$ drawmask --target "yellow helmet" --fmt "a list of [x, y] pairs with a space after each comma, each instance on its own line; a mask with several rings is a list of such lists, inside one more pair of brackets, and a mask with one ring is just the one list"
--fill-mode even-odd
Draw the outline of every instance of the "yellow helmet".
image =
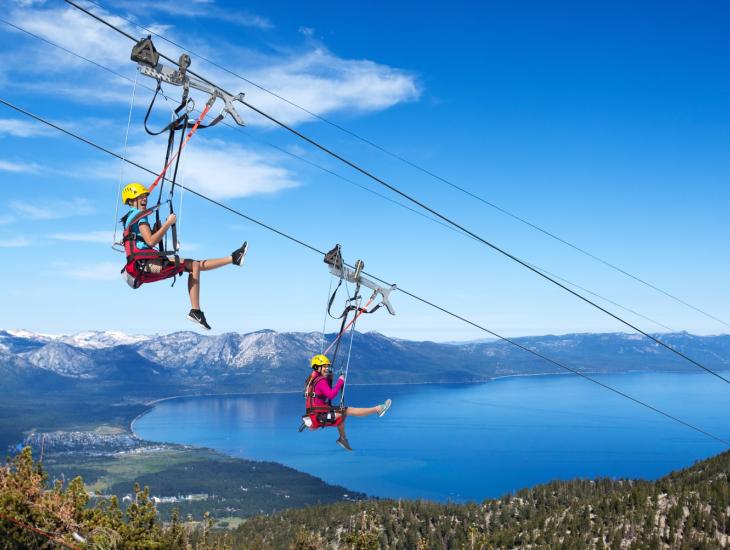
[[326, 365], [330, 365], [331, 363], [327, 356], [319, 354], [321, 355], [315, 355], [311, 360], [311, 367], [314, 369]]
[[123, 190], [122, 193], [122, 200], [124, 205], [128, 204], [128, 201], [135, 199], [140, 196], [145, 194], [149, 194], [149, 190], [141, 184], [137, 182], [128, 184]]

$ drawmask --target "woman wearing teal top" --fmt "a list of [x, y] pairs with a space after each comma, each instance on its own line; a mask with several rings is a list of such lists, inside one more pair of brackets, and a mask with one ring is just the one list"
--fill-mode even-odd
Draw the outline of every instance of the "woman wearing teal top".
[[[239, 266], [243, 265], [248, 246], [245, 241], [242, 246], [235, 250], [228, 256], [221, 258], [201, 260], [184, 259], [180, 261], [188, 275], [188, 291], [192, 309], [186, 317], [208, 331], [212, 328], [207, 323], [204, 313], [200, 310], [200, 272], [212, 270], [231, 264]], [[136, 235], [136, 247], [142, 249], [155, 247], [163, 238], [165, 234], [176, 221], [176, 217], [173, 212], [154, 233], [146, 216], [136, 221], [130, 228], [130, 232]], [[125, 187], [122, 193], [122, 199], [125, 205], [132, 207], [129, 213], [125, 218], [125, 228], [138, 214], [147, 209], [149, 190], [139, 183], [131, 183]], [[150, 273], [160, 273], [170, 260], [162, 257], [145, 262], [145, 270]]]

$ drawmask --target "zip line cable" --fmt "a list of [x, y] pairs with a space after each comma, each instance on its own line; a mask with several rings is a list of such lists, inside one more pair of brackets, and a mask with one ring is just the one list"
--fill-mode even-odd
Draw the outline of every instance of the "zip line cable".
[[[474, 327], [558, 367], [581, 377], [635, 403], [718, 442], [725, 446], [730, 448], [730, 441], [726, 440], [660, 409], [646, 402], [625, 393], [592, 377], [542, 354], [507, 337], [501, 335], [477, 323], [402, 288], [398, 286], [397, 290], [419, 302]], [[152, 175], [157, 175], [154, 171], [132, 160], [123, 158], [120, 154], [114, 152], [82, 136], [64, 128], [5, 100], [0, 97], [0, 103], [26, 116], [57, 130], [102, 152], [138, 168]], [[270, 225], [249, 216], [225, 204], [187, 187], [179, 186], [188, 192], [210, 203], [220, 207], [234, 214], [324, 257], [326, 252], [315, 247]], [[389, 285], [386, 281], [370, 273], [362, 272], [366, 275], [382, 283]]]
[[607, 309], [536, 268], [448, 217], [368, 171], [331, 150], [245, 101], [241, 102], [256, 112], [326, 153], [334, 157], [361, 173], [367, 176], [404, 198], [413, 203], [460, 230], [486, 246], [508, 258], [583, 301], [625, 325], [712, 375], [729, 384], [729, 380], [713, 370], [706, 367], [697, 361]]
[[[433, 215], [470, 236], [481, 243], [515, 262], [551, 283], [623, 324], [706, 372], [729, 384], [729, 380], [717, 372], [703, 365], [685, 354], [581, 294], [486, 239], [482, 237], [421, 201], [330, 149], [251, 104], [244, 99], [240, 99], [241, 103], [256, 113], [300, 138], [321, 151], [336, 159]], [[133, 36], [71, 0], [64, 1], [133, 41], [138, 42]], [[188, 68], [187, 72], [229, 95], [234, 95]], [[158, 52], [160, 56], [177, 66], [178, 62], [162, 53]]]
[[[460, 232], [447, 224], [409, 206], [354, 181], [309, 159], [287, 150], [268, 141], [248, 133], [238, 125], [232, 125], [224, 120], [223, 125], [240, 133], [249, 139], [263, 144], [297, 160], [307, 164], [378, 197], [406, 209], [415, 214], [460, 234]], [[6, 20], [0, 16], [0, 22], [35, 39], [43, 42], [79, 59], [87, 62], [117, 77], [134, 84], [137, 80], [132, 78], [69, 49]], [[140, 83], [138, 86], [155, 93], [155, 88]], [[168, 102], [171, 98], [160, 91], [161, 96]]]
[[567, 284], [575, 287], [598, 298], [618, 307], [626, 311], [664, 328], [671, 332], [678, 332], [677, 330], [639, 312], [635, 310], [622, 305], [591, 290], [579, 285], [534, 264], [530, 263], [533, 267]]
[[[305, 163], [389, 202], [407, 210], [423, 218], [439, 225], [462, 236], [471, 237], [451, 226], [418, 210], [358, 183], [344, 176], [321, 165], [267, 141], [247, 133], [241, 127], [222, 121], [225, 126], [235, 130], [250, 139], [264, 144], [295, 159]], [[39, 36], [0, 17], [1, 22], [36, 39], [61, 50], [68, 54], [90, 63], [103, 70], [115, 76], [128, 81], [136, 87], [137, 85], [153, 92], [156, 89], [142, 84], [137, 84], [138, 71], [134, 79], [83, 56], [58, 44]], [[531, 264], [538, 269], [566, 283], [633, 314], [672, 332], [678, 331], [648, 316], [638, 312], [619, 303], [535, 265]], [[170, 98], [161, 92], [162, 97], [169, 103]], [[116, 227], [115, 229], [115, 242], [116, 240]]]
[[[296, 108], [318, 120], [327, 124], [421, 172], [482, 203], [551, 238], [641, 284], [729, 328], [729, 323], [693, 305], [681, 298], [641, 278], [581, 247], [530, 221], [439, 175], [430, 170], [425, 168], [350, 130], [308, 109], [285, 97], [246, 77], [221, 65], [202, 55], [124, 16], [118, 16], [127, 22], [164, 41], [191, 54], [217, 68], [259, 89]], [[107, 10], [103, 5], [95, 0], [86, 0], [102, 9]]]

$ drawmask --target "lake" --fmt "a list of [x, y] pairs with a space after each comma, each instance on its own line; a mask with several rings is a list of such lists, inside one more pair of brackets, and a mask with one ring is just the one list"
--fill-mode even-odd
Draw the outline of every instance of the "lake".
[[[348, 453], [335, 444], [337, 429], [297, 432], [304, 406], [301, 393], [185, 398], [163, 401], [134, 423], [134, 432], [144, 439], [214, 448], [229, 455], [256, 460], [275, 461], [354, 490], [380, 497], [426, 498], [441, 501], [478, 501], [554, 479], [603, 476], [653, 479], [725, 450], [723, 445], [576, 376], [550, 376], [508, 377], [477, 385], [417, 385], [351, 386], [346, 391], [349, 406], [370, 406], [392, 397], [393, 407], [384, 417], [348, 418], [347, 435], [355, 452]], [[730, 386], [706, 374], [644, 373], [640, 374], [596, 375], [597, 379], [725, 439], [730, 439]]]

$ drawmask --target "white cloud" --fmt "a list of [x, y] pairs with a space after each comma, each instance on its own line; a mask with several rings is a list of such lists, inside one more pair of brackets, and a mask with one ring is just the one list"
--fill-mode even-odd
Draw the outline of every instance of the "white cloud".
[[229, 18], [221, 13], [220, 16], [224, 17], [227, 21], [244, 27], [255, 27], [264, 30], [268, 30], [274, 28], [274, 26], [271, 21], [264, 17], [252, 14], [240, 13], [236, 14], [232, 14]]
[[[76, 83], [59, 81], [54, 84], [54, 95], [58, 97], [63, 96], [81, 104], [92, 105], [108, 104], [113, 105], [130, 105], [133, 83], [124, 82], [122, 87], [105, 78], [89, 83], [80, 81]], [[22, 85], [23, 90], [30, 93], [41, 94], [48, 92], [47, 84], [40, 82], [27, 82]], [[135, 99], [135, 106], [148, 106], [151, 97], [144, 96], [138, 88]], [[65, 124], [58, 124], [65, 128], [69, 127]]]
[[114, 282], [119, 281], [120, 275], [120, 264], [111, 262], [94, 263], [82, 264], [81, 266], [68, 269], [61, 269], [60, 272], [67, 277], [75, 279], [87, 281]]
[[[211, 140], [196, 136], [190, 146], [184, 150], [178, 182], [184, 181], [185, 186], [216, 199], [226, 199], [272, 193], [298, 186], [292, 174], [286, 169], [277, 165], [278, 159], [274, 157], [267, 157], [234, 144], [225, 143], [219, 140]], [[164, 155], [164, 146], [159, 140], [155, 143], [142, 143], [129, 148], [128, 157], [144, 166], [158, 166]]]
[[265, 17], [243, 11], [237, 6], [235, 10], [217, 6], [212, 0], [193, 0], [189, 2], [182, 2], [178, 0], [157, 0], [151, 1], [136, 0], [132, 1], [123, 1], [117, 5], [129, 10], [133, 10], [138, 14], [142, 13], [149, 17], [149, 13], [160, 13], [177, 17], [202, 18], [218, 20], [243, 27], [255, 28], [263, 30], [268, 30], [274, 27], [271, 21]]
[[[321, 46], [303, 54], [297, 54], [285, 59], [272, 60], [264, 66], [251, 70], [236, 71], [253, 81], [299, 105], [319, 115], [326, 115], [333, 112], [361, 113], [383, 110], [403, 102], [416, 100], [421, 95], [414, 74], [367, 60], [351, 60], [337, 57]], [[314, 120], [310, 115], [262, 90], [248, 86], [246, 98], [253, 105], [270, 114], [291, 123]], [[243, 81], [220, 75], [230, 91], [240, 89]], [[260, 125], [271, 123], [249, 114], [247, 122]]]
[[29, 239], [24, 237], [13, 237], [9, 238], [0, 238], [0, 248], [18, 248], [30, 246], [33, 242]]
[[63, 241], [82, 242], [106, 244], [111, 245], [114, 235], [112, 231], [92, 231], [90, 232], [66, 233], [56, 233], [49, 236], [49, 238]]
[[[131, 47], [130, 41], [82, 12], [70, 6], [38, 9], [30, 6], [25, 9], [14, 10], [10, 15], [10, 20], [20, 27], [72, 51], [81, 53], [87, 57], [107, 66], [118, 67], [129, 67], [130, 63], [128, 58]], [[71, 66], [81, 66], [84, 62], [52, 47], [46, 47], [32, 51], [36, 53], [32, 66], [25, 59], [23, 65], [28, 69], [39, 69], [56, 73], [64, 73]], [[104, 18], [114, 25], [134, 34], [135, 30], [121, 18], [107, 13], [103, 13]]]
[[8, 225], [15, 222], [15, 218], [13, 216], [5, 215], [0, 215], [0, 225]]
[[47, 201], [42, 204], [36, 203], [30, 203], [22, 201], [12, 201], [9, 206], [13, 211], [22, 216], [30, 219], [39, 220], [51, 220], [74, 216], [91, 214], [95, 211], [90, 202], [85, 199], [77, 198], [70, 201]]
[[19, 163], [7, 161], [0, 159], [0, 171], [15, 173], [31, 173], [33, 174], [41, 172], [41, 166], [35, 163]]
[[0, 119], [0, 135], [6, 134], [15, 137], [31, 137], [52, 135], [53, 131], [49, 128], [37, 123], [26, 120], [14, 119]]
[[[399, 103], [415, 100], [421, 95], [413, 73], [364, 59], [345, 59], [337, 56], [322, 46], [310, 45], [272, 55], [243, 49], [220, 41], [214, 43], [201, 41], [192, 33], [185, 33], [179, 41], [191, 44], [219, 60], [229, 68], [318, 114], [325, 115], [334, 112], [362, 113], [386, 109]], [[21, 27], [118, 71], [133, 76], [133, 66], [129, 60], [131, 43], [124, 37], [71, 7], [53, 8], [15, 9], [9, 17]], [[26, 88], [40, 85], [28, 81], [29, 72], [35, 74], [45, 82], [50, 74], [54, 79], [54, 93], [66, 95], [82, 103], [100, 103], [129, 104], [129, 84], [120, 86], [117, 78], [100, 78], [101, 70], [65, 53], [45, 45], [20, 41], [20, 49], [11, 59], [23, 59], [11, 68], [14, 72], [25, 77], [20, 84]], [[222, 71], [208, 67], [202, 73], [233, 93], [246, 89], [250, 103], [290, 123], [313, 120], [306, 113]], [[209, 3], [156, 1], [152, 2], [127, 2], [128, 7], [149, 17], [145, 4], [152, 13], [173, 13], [192, 17], [201, 12], [214, 13], [224, 9]], [[103, 17], [133, 35], [141, 34], [139, 30], [119, 17], [94, 8]], [[252, 18], [253, 24], [266, 27], [265, 19], [256, 23], [256, 17], [229, 9], [220, 15], [227, 20]], [[158, 46], [173, 58], [180, 54], [178, 49], [160, 41]], [[260, 125], [269, 125], [262, 118], [247, 114], [249, 122]], [[173, 39], [178, 38], [166, 25], [155, 26]], [[310, 29], [302, 27], [306, 42], [311, 42]], [[236, 67], [233, 60], [241, 60]]]

